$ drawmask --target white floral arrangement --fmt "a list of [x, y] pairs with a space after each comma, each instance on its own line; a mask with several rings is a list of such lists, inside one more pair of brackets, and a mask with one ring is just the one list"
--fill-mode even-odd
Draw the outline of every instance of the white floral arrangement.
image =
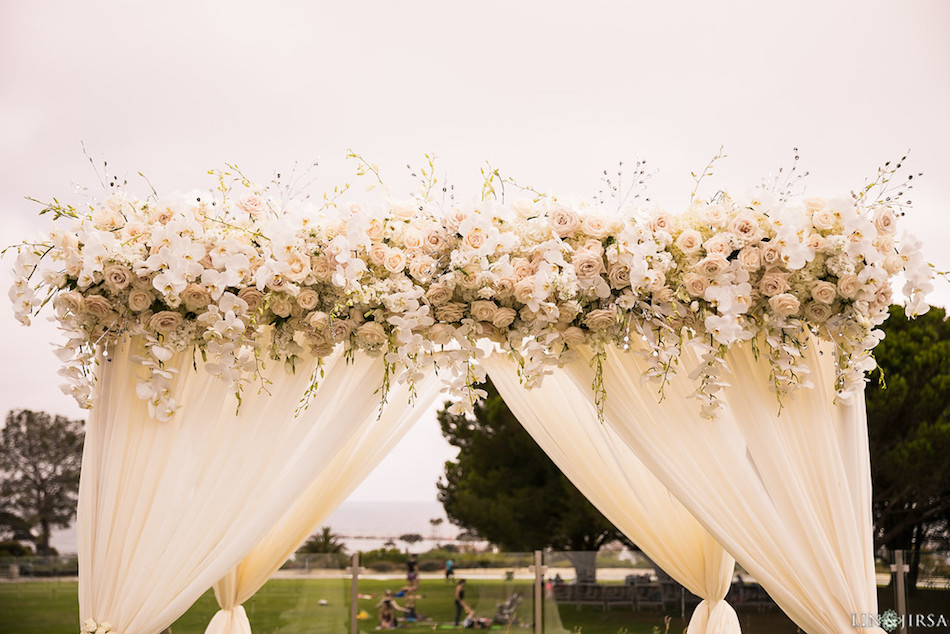
[[112, 624], [108, 622], [97, 623], [95, 620], [90, 618], [85, 620], [81, 625], [80, 634], [114, 634], [114, 632]]
[[[143, 337], [149, 354], [139, 361], [150, 370], [137, 388], [155, 418], [168, 421], [178, 408], [165, 362], [177, 351], [193, 350], [208, 361], [207, 368], [240, 393], [259, 377], [262, 364], [272, 358], [292, 367], [299, 358], [328, 356], [337, 346], [386, 355], [386, 381], [414, 381], [426, 363], [436, 363], [463, 410], [480, 397], [479, 339], [493, 340], [519, 359], [528, 385], [580, 346], [593, 346], [598, 372], [606, 344], [634, 348], [651, 362], [650, 378], [661, 383], [676, 369], [683, 345], [698, 346], [704, 363], [693, 371], [704, 413], [714, 415], [728, 347], [747, 341], [763, 343], [778, 396], [808, 380], [801, 353], [810, 335], [833, 343], [837, 354], [837, 390], [844, 396], [863, 384], [892, 298], [892, 284], [900, 275], [908, 315], [924, 313], [933, 273], [914, 238], [897, 233], [898, 216], [906, 203], [898, 196], [871, 197], [875, 187], [885, 192], [896, 168], [886, 168], [857, 195], [791, 200], [788, 191], [762, 185], [741, 196], [722, 192], [705, 201], [695, 196], [681, 214], [629, 203], [615, 183], [605, 180], [614, 196], [580, 204], [522, 188], [529, 195], [506, 203], [497, 185], [515, 184], [489, 169], [480, 200], [460, 204], [437, 184], [431, 158], [418, 193], [403, 201], [382, 194], [372, 203], [342, 202], [346, 188], [336, 188], [317, 203], [254, 185], [233, 168], [219, 172], [216, 190], [138, 198], [119, 187], [79, 207], [54, 202], [40, 212], [54, 216], [53, 229], [40, 240], [16, 245], [15, 280], [10, 295], [17, 318], [24, 323], [48, 301], [68, 339], [59, 351], [68, 392], [86, 407], [91, 403], [96, 365], [120, 336]], [[361, 159], [360, 174], [379, 172]], [[634, 179], [645, 181], [639, 161]], [[593, 387], [604, 398], [599, 379]]]

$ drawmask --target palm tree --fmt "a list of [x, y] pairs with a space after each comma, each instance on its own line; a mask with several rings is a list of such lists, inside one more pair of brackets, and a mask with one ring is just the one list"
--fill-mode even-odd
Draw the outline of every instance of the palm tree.
[[345, 553], [345, 546], [342, 542], [340, 536], [334, 534], [329, 526], [324, 526], [316, 533], [309, 538], [300, 548], [297, 552], [304, 553]]
[[432, 538], [435, 540], [439, 539], [438, 528], [443, 522], [443, 518], [439, 517], [440, 518], [433, 518], [428, 521], [432, 526]]

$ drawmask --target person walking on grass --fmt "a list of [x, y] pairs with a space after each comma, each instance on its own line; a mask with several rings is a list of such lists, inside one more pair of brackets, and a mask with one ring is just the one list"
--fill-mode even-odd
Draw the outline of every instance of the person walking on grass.
[[461, 579], [456, 583], [455, 598], [455, 624], [456, 626], [460, 625], [460, 620], [463, 610], [464, 610], [466, 614], [472, 613], [473, 611], [464, 600], [466, 579]]

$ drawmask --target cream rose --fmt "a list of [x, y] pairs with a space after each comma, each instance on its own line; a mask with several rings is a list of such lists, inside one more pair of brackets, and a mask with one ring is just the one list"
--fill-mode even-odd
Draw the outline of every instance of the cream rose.
[[519, 281], [534, 274], [535, 268], [530, 261], [522, 257], [518, 257], [511, 260], [511, 264], [513, 268], [515, 281]]
[[683, 286], [691, 296], [698, 297], [702, 297], [708, 287], [709, 283], [707, 279], [701, 275], [691, 272], [683, 275]]
[[716, 254], [711, 254], [700, 260], [696, 265], [697, 272], [706, 277], [712, 279], [722, 274], [728, 267], [728, 262], [722, 255]]
[[753, 271], [758, 270], [761, 266], [761, 252], [759, 247], [751, 246], [746, 246], [739, 250], [737, 258], [742, 268], [748, 271]]
[[823, 323], [832, 315], [832, 308], [827, 304], [820, 303], [812, 301], [806, 304], [804, 311], [805, 318], [816, 323]]
[[386, 230], [385, 222], [381, 218], [375, 217], [370, 219], [365, 230], [367, 236], [373, 243], [379, 243], [383, 241]]
[[451, 288], [445, 284], [441, 283], [433, 283], [426, 292], [426, 297], [432, 306], [438, 306], [445, 303], [452, 297], [453, 293]]
[[390, 248], [386, 245], [381, 243], [376, 243], [371, 246], [368, 252], [369, 259], [374, 264], [378, 266], [382, 266], [386, 259]]
[[503, 278], [498, 278], [493, 281], [493, 288], [495, 292], [495, 297], [498, 299], [504, 299], [511, 296], [513, 294], [514, 286], [516, 282], [512, 279], [507, 277], [501, 277]]
[[653, 298], [654, 302], [665, 303], [671, 302], [675, 297], [675, 293], [669, 286], [664, 286], [657, 290], [653, 291]]
[[761, 249], [761, 259], [763, 264], [767, 267], [772, 267], [781, 265], [783, 262], [780, 248], [776, 245], [772, 244], [768, 244]]
[[246, 287], [237, 292], [237, 297], [244, 301], [248, 306], [247, 311], [250, 313], [254, 313], [261, 306], [263, 299], [263, 293], [252, 287]]
[[415, 230], [408, 230], [403, 236], [402, 242], [405, 249], [410, 250], [418, 250], [422, 248], [424, 244], [424, 238], [420, 232]]
[[881, 207], [876, 212], [874, 216], [874, 224], [877, 230], [880, 234], [891, 235], [896, 231], [896, 219], [892, 210], [887, 207]]
[[518, 198], [511, 206], [512, 210], [518, 218], [527, 219], [534, 216], [538, 213], [532, 200], [525, 198]]
[[839, 278], [837, 284], [838, 293], [843, 297], [849, 299], [854, 298], [862, 286], [856, 275], [846, 275]]
[[515, 299], [524, 305], [534, 298], [535, 288], [535, 281], [532, 277], [528, 277], [515, 283], [514, 292]]
[[800, 301], [792, 294], [788, 292], [769, 298], [769, 304], [773, 311], [782, 316], [791, 316], [797, 313], [800, 309]]
[[816, 197], [809, 197], [804, 199], [804, 205], [807, 211], [813, 214], [813, 213], [818, 211], [826, 207], [827, 203], [824, 198]]
[[903, 266], [903, 259], [898, 255], [893, 253], [886, 256], [883, 265], [884, 269], [891, 275], [895, 275], [900, 272], [900, 271]]
[[425, 237], [425, 248], [431, 253], [438, 252], [445, 248], [447, 243], [444, 232], [441, 228], [430, 230]]
[[82, 310], [87, 313], [101, 319], [109, 315], [113, 311], [113, 307], [110, 301], [101, 295], [96, 294], [93, 294], [83, 297], [82, 304]]
[[492, 324], [496, 327], [501, 329], [506, 328], [512, 324], [517, 316], [517, 312], [511, 308], [505, 307], [500, 307], [495, 312], [494, 317], [492, 320]]
[[193, 313], [208, 306], [211, 302], [211, 295], [207, 288], [199, 284], [191, 283], [181, 292], [181, 298], [187, 309]]
[[321, 331], [327, 329], [330, 324], [330, 315], [322, 311], [316, 311], [309, 315], [307, 322], [310, 326], [316, 330]]
[[644, 280], [644, 289], [649, 292], [656, 292], [664, 287], [666, 280], [665, 275], [661, 272], [654, 269], [649, 269]]
[[383, 325], [377, 322], [367, 322], [360, 325], [356, 332], [358, 338], [364, 343], [370, 346], [377, 346], [383, 344], [387, 339], [386, 332]]
[[237, 205], [239, 208], [249, 214], [249, 216], [254, 217], [258, 216], [266, 211], [266, 201], [259, 195], [252, 193], [246, 195], [237, 201]]
[[397, 248], [390, 248], [386, 255], [383, 265], [386, 270], [391, 273], [396, 273], [400, 272], [405, 268], [406, 262], [406, 256], [403, 251]]
[[491, 322], [493, 320], [498, 308], [494, 302], [486, 300], [475, 300], [471, 306], [471, 313], [473, 318], [477, 321], [484, 321]]
[[733, 247], [728, 236], [724, 234], [718, 234], [703, 243], [703, 248], [707, 254], [711, 254], [720, 255], [724, 257], [728, 256], [733, 251]]
[[575, 326], [570, 326], [561, 331], [561, 337], [565, 344], [569, 346], [574, 346], [583, 345], [586, 339], [584, 331], [580, 328]]
[[553, 232], [560, 237], [563, 238], [573, 235], [580, 225], [580, 219], [577, 213], [570, 209], [563, 207], [557, 207], [549, 213], [549, 224]]
[[409, 265], [409, 272], [412, 277], [420, 281], [428, 281], [435, 271], [435, 262], [431, 257], [421, 255], [412, 259]]
[[270, 310], [279, 317], [286, 318], [291, 315], [293, 308], [293, 304], [291, 298], [284, 294], [280, 294], [273, 297], [269, 305]]
[[758, 287], [763, 296], [769, 297], [773, 297], [786, 292], [791, 288], [786, 274], [777, 270], [772, 270], [765, 273], [761, 279]]
[[435, 323], [427, 330], [427, 338], [437, 345], [445, 345], [452, 341], [455, 328], [446, 324], [440, 323]]
[[811, 290], [811, 296], [816, 302], [824, 304], [829, 304], [833, 303], [837, 295], [836, 286], [830, 282], [824, 281], [817, 281]]
[[726, 211], [722, 205], [718, 204], [709, 204], [702, 208], [700, 212], [700, 217], [708, 224], [714, 227], [719, 227], [725, 224], [727, 217]]
[[410, 201], [406, 201], [402, 202], [391, 204], [389, 211], [396, 220], [407, 221], [412, 219], [418, 210], [418, 205]]
[[481, 249], [485, 244], [487, 240], [487, 236], [484, 229], [480, 227], [474, 227], [462, 238], [462, 244], [466, 247], [473, 250]]
[[585, 317], [584, 322], [591, 331], [601, 331], [610, 328], [616, 321], [616, 310], [612, 308], [607, 308], [603, 309], [597, 309], [589, 311]]
[[826, 209], [819, 209], [812, 214], [812, 225], [819, 231], [830, 231], [834, 229], [837, 221], [836, 215], [833, 211]]
[[309, 311], [314, 309], [317, 305], [319, 301], [319, 294], [311, 289], [307, 288], [301, 290], [296, 297], [297, 304], [304, 310]]
[[61, 310], [65, 310], [74, 314], [78, 314], [82, 311], [83, 299], [82, 294], [76, 291], [65, 291], [58, 294], [55, 301], [56, 307]]
[[172, 332], [184, 324], [184, 320], [179, 313], [172, 311], [161, 311], [153, 315], [149, 321], [149, 328], [159, 333], [166, 334]]
[[746, 243], [757, 242], [762, 236], [762, 231], [756, 216], [751, 213], [746, 211], [735, 216], [728, 226], [728, 229]]
[[329, 280], [332, 274], [328, 260], [325, 255], [320, 255], [311, 257], [310, 266], [313, 277], [319, 281], [325, 282]]
[[694, 229], [686, 229], [676, 239], [675, 244], [683, 253], [688, 255], [695, 253], [701, 248], [703, 240], [700, 232]]
[[128, 308], [134, 312], [140, 312], [144, 311], [150, 307], [156, 297], [151, 292], [140, 289], [132, 289], [129, 294], [128, 299]]
[[605, 237], [609, 233], [610, 225], [606, 218], [597, 214], [592, 214], [585, 217], [582, 222], [582, 231], [588, 235], [598, 239]]
[[355, 322], [349, 319], [334, 319], [330, 326], [330, 333], [334, 341], [338, 343], [347, 340], [355, 327]]
[[113, 292], [117, 292], [126, 288], [131, 283], [132, 273], [128, 268], [118, 265], [111, 265], [104, 268], [103, 273], [103, 277], [106, 284]]
[[438, 321], [449, 323], [461, 321], [465, 315], [466, 304], [459, 302], [448, 302], [435, 308], [435, 316]]
[[624, 264], [612, 264], [607, 273], [609, 284], [616, 289], [621, 289], [631, 285], [630, 276], [630, 270], [628, 266]]
[[605, 272], [602, 256], [589, 250], [585, 249], [576, 252], [573, 257], [572, 261], [577, 277], [581, 279], [591, 279]]
[[824, 249], [827, 241], [824, 237], [817, 233], [809, 233], [804, 242], [805, 246], [816, 251], [820, 251]]

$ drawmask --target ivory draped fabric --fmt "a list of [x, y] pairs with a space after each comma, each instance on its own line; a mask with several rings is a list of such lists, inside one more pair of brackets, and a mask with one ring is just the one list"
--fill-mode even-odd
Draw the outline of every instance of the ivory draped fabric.
[[[803, 630], [812, 634], [853, 634], [853, 615], [877, 612], [873, 555], [870, 480], [866, 416], [862, 394], [851, 402], [835, 401], [833, 353], [829, 346], [810, 340], [805, 356], [814, 386], [784, 397], [784, 410], [780, 417], [767, 362], [754, 354], [750, 342], [733, 348], [725, 357], [732, 376], [723, 394], [727, 409], [718, 420], [701, 420], [697, 401], [688, 397], [695, 387], [683, 371], [672, 378], [660, 403], [655, 388], [640, 381], [648, 363], [636, 353], [607, 347], [603, 375], [607, 395], [604, 411], [606, 421], [649, 469], [768, 592], [778, 604]], [[588, 355], [565, 366], [578, 386], [585, 387], [590, 400], [593, 375]], [[681, 359], [687, 369], [699, 363], [696, 355], [687, 349]]]
[[736, 611], [724, 600], [731, 584], [735, 561], [649, 471], [611, 428], [600, 421], [587, 393], [560, 369], [545, 377], [539, 386], [526, 390], [520, 383], [517, 364], [507, 355], [495, 352], [480, 361], [497, 389], [518, 420], [557, 466], [597, 508], [661, 568], [703, 601], [694, 612], [687, 631], [691, 634], [735, 634], [741, 631]]
[[250, 634], [251, 628], [242, 604], [257, 592], [288, 558], [347, 497], [400, 440], [424, 411], [434, 405], [439, 393], [440, 381], [431, 373], [415, 385], [417, 395], [410, 404], [410, 387], [404, 384], [393, 385], [381, 416], [374, 410], [361, 421], [347, 416], [335, 422], [354, 426], [356, 431], [341, 450], [329, 461], [304, 493], [271, 530], [236, 567], [214, 585], [214, 591], [221, 610], [214, 615], [206, 630], [206, 634]]
[[117, 343], [111, 360], [101, 360], [96, 403], [87, 422], [78, 511], [80, 618], [108, 622], [121, 634], [153, 634], [169, 626], [205, 591], [237, 566], [352, 439], [359, 426], [348, 422], [368, 420], [380, 403], [374, 393], [383, 381], [384, 361], [358, 352], [348, 362], [339, 351], [324, 360], [324, 374], [308, 408], [298, 417], [293, 416], [317, 362], [298, 364], [296, 374], [289, 373], [277, 362], [264, 371], [267, 392], [246, 388], [239, 411], [232, 391], [189, 352], [176, 353], [164, 366], [175, 371], [172, 388], [182, 407], [169, 423], [151, 419], [145, 403], [136, 396], [136, 385], [144, 368], [134, 359], [145, 351], [142, 339], [126, 337]]

